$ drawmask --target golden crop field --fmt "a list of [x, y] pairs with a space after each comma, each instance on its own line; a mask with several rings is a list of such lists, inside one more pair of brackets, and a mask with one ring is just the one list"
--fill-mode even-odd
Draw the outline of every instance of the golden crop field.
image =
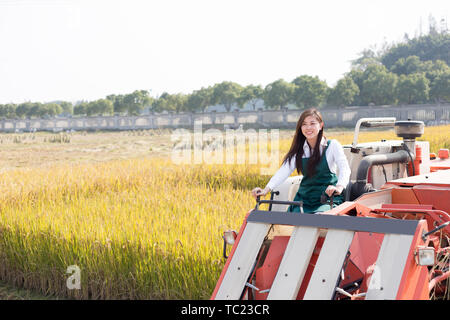
[[[227, 229], [238, 230], [246, 214], [256, 204], [249, 191], [256, 186], [264, 187], [271, 177], [260, 173], [261, 166], [257, 164], [224, 164], [220, 165], [192, 164], [175, 164], [170, 160], [171, 142], [170, 131], [160, 132], [149, 131], [138, 133], [74, 133], [59, 141], [53, 141], [59, 136], [51, 134], [22, 135], [0, 134], [1, 163], [0, 182], [0, 279], [15, 287], [33, 289], [45, 295], [83, 299], [209, 299], [225, 262], [222, 256], [222, 232]], [[441, 147], [450, 148], [450, 125], [426, 128], [422, 140], [430, 141], [431, 151], [436, 152]], [[396, 138], [393, 130], [364, 132], [360, 134], [359, 142]], [[81, 289], [69, 289], [67, 267], [77, 265], [81, 272]], [[289, 148], [293, 130], [280, 131], [280, 161]], [[343, 144], [351, 144], [353, 132], [326, 132], [327, 138], [336, 138]]]

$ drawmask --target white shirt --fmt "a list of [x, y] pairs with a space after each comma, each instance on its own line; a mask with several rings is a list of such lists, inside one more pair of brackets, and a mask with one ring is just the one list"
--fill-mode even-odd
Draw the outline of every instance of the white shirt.
[[[328, 148], [326, 151], [326, 159], [328, 163], [328, 166], [331, 172], [337, 174], [338, 180], [337, 185], [343, 186], [345, 188], [349, 182], [351, 171], [348, 162], [341, 145], [336, 139], [332, 139]], [[272, 190], [286, 180], [296, 168], [296, 157], [294, 154], [289, 164], [285, 162], [265, 186]], [[311, 154], [309, 146], [306, 140], [303, 147], [303, 158], [309, 158]], [[319, 148], [321, 156], [327, 145], [327, 141], [323, 136]]]

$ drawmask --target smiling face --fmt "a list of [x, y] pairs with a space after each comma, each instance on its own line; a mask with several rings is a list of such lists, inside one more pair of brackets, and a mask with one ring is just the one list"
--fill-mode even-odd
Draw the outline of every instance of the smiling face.
[[307, 116], [304, 120], [301, 125], [301, 130], [303, 134], [309, 142], [315, 142], [320, 131], [323, 127], [323, 122], [320, 122], [316, 117], [311, 115], [312, 116]]

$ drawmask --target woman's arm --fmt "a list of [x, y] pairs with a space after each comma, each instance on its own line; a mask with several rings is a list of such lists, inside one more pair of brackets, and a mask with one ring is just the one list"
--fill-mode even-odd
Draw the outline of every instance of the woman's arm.
[[267, 189], [268, 187], [271, 191], [272, 190], [279, 185], [285, 181], [292, 173], [296, 168], [295, 161], [296, 163], [296, 157], [294, 156], [288, 164], [286, 161], [269, 181], [266, 186]]

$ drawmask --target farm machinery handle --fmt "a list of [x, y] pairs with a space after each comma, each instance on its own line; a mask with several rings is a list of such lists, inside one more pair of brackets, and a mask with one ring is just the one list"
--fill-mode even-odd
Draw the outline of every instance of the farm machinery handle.
[[[300, 208], [300, 212], [303, 213], [303, 201], [287, 201], [273, 200], [274, 195], [278, 195], [280, 191], [274, 191], [276, 192], [271, 192], [271, 199], [269, 200], [260, 200], [260, 196], [257, 196], [255, 210], [259, 209], [260, 204], [269, 204], [269, 208], [268, 211], [272, 211], [272, 205], [274, 204], [289, 205], [299, 206]], [[334, 206], [333, 203], [334, 195], [336, 195], [336, 192], [333, 192], [333, 193], [329, 198], [325, 192], [323, 192], [320, 198], [320, 200], [321, 204], [325, 204], [329, 203], [331, 210]]]

